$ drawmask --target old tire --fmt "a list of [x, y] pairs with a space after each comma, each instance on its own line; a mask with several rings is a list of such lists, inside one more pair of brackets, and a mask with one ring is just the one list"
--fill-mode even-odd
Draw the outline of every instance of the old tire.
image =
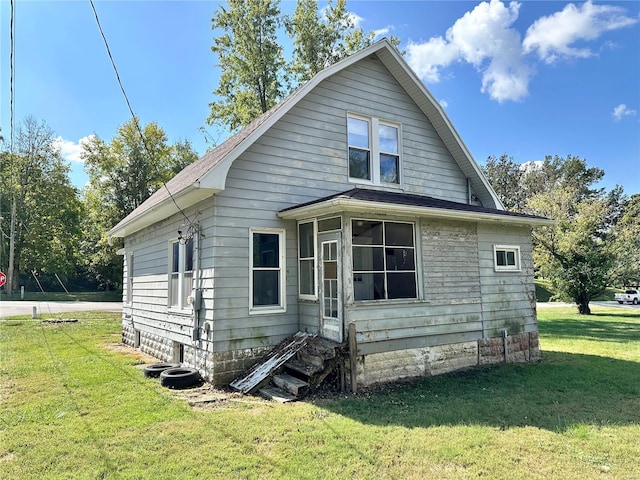
[[160, 382], [162, 386], [173, 389], [182, 389], [191, 387], [201, 383], [202, 379], [197, 369], [185, 367], [177, 367], [175, 368], [170, 368], [163, 371], [160, 375]]
[[632, 303], [634, 304], [632, 305], [638, 305], [638, 299], [636, 298], [634, 298]]
[[181, 365], [177, 363], [157, 363], [144, 367], [143, 372], [145, 377], [156, 378], [160, 376], [162, 372], [166, 370], [171, 368], [175, 368]]

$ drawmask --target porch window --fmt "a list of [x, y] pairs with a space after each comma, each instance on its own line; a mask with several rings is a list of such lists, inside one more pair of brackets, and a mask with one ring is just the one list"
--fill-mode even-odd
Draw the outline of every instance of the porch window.
[[376, 118], [359, 117], [350, 115], [347, 120], [349, 155], [349, 177], [352, 181], [377, 184], [400, 184], [400, 144], [399, 126]]
[[301, 223], [298, 226], [298, 248], [299, 270], [299, 296], [302, 298], [308, 298], [315, 299], [317, 295], [316, 288], [316, 255], [315, 253], [316, 223], [313, 221], [309, 222]]
[[285, 282], [284, 231], [267, 229], [263, 230], [252, 229], [250, 247], [250, 309], [251, 313], [271, 313], [275, 311], [285, 311], [285, 295], [284, 288]]
[[170, 306], [176, 308], [187, 308], [187, 299], [192, 289], [194, 258], [194, 242], [192, 237], [188, 239], [182, 239], [171, 242], [170, 247], [170, 262], [171, 270], [170, 274], [169, 291]]
[[410, 298], [417, 298], [416, 263], [415, 256], [414, 227], [412, 223], [389, 222], [365, 220], [352, 220], [352, 248], [354, 297], [356, 301]]
[[495, 271], [521, 271], [520, 262], [520, 248], [516, 246], [494, 245], [494, 267]]

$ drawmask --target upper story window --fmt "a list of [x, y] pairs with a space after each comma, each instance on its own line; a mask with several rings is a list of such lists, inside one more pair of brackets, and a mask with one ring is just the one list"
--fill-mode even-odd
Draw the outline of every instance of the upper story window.
[[494, 245], [494, 267], [495, 271], [521, 271], [520, 258], [520, 248], [516, 246]]
[[398, 125], [372, 117], [349, 116], [347, 120], [349, 152], [349, 177], [351, 181], [377, 184], [400, 184], [400, 134]]
[[194, 242], [193, 238], [172, 241], [170, 245], [170, 268], [171, 266], [169, 287], [170, 293], [169, 298], [171, 307], [183, 309], [187, 307], [187, 298], [190, 294], [192, 289], [194, 262]]

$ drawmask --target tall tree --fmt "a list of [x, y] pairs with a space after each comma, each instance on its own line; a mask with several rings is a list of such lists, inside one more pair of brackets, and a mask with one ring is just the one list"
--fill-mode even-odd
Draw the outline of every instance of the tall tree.
[[619, 286], [632, 285], [640, 286], [640, 194], [635, 194], [631, 198], [625, 205], [619, 221], [614, 224], [612, 230], [612, 249], [615, 255], [615, 262], [614, 275]]
[[4, 217], [0, 238], [2, 257], [2, 268], [8, 271], [7, 291], [12, 292], [17, 285], [20, 273], [35, 270], [59, 275], [64, 277], [74, 272], [77, 258], [82, 206], [78, 191], [72, 187], [68, 176], [69, 167], [62, 158], [56, 145], [54, 133], [44, 121], [38, 121], [32, 117], [26, 117], [18, 127], [13, 152], [2, 151], [0, 162], [0, 184], [2, 195], [0, 202], [0, 216]]
[[105, 288], [110, 288], [118, 285], [122, 278], [121, 261], [115, 254], [119, 246], [117, 241], [110, 242], [106, 235], [107, 231], [141, 204], [183, 168], [198, 158], [188, 141], [168, 145], [165, 131], [154, 122], [139, 128], [138, 120], [135, 118], [119, 127], [117, 134], [109, 144], [95, 135], [85, 146], [81, 156], [85, 161], [85, 168], [89, 175], [89, 184], [85, 191], [85, 200], [87, 211], [82, 252], [89, 272], [96, 277]]
[[210, 104], [211, 111], [206, 123], [212, 125], [219, 124], [233, 130], [246, 125], [258, 116], [273, 107], [287, 92], [284, 70], [285, 63], [282, 49], [277, 40], [277, 30], [281, 23], [280, 11], [277, 0], [228, 0], [228, 9], [221, 5], [212, 18], [212, 29], [222, 31], [221, 35], [214, 38], [214, 45], [210, 48], [218, 57], [221, 74], [218, 88], [213, 92], [217, 99]]
[[504, 154], [497, 158], [493, 156], [488, 157], [486, 164], [483, 168], [484, 172], [502, 203], [507, 210], [520, 212], [524, 210], [526, 204], [527, 196], [525, 191], [522, 187], [522, 183], [527, 171], [526, 167], [515, 162], [513, 157]]

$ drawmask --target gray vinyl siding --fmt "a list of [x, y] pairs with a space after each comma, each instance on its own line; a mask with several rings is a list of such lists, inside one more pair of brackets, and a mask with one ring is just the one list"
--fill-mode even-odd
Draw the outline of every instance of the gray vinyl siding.
[[[478, 244], [480, 275], [480, 282], [483, 300], [483, 318], [485, 326], [485, 337], [491, 337], [500, 336], [502, 328], [507, 328], [509, 335], [527, 332], [537, 331], [537, 320], [535, 316], [535, 292], [531, 232], [529, 228], [523, 228], [481, 225], [478, 228]], [[494, 245], [512, 245], [520, 247], [521, 263], [521, 272], [495, 272], [494, 267], [494, 256], [493, 249]]]

